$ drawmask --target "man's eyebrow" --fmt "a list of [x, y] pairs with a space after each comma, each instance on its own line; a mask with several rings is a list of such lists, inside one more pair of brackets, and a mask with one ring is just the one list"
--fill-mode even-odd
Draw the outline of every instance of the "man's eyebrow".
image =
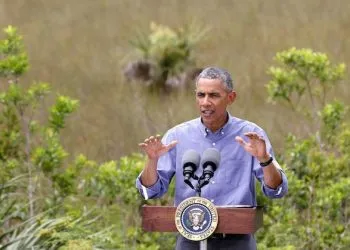
[[211, 95], [216, 94], [220, 94], [220, 92], [216, 91], [209, 92], [201, 91], [196, 91], [197, 93], [202, 94], [206, 94]]

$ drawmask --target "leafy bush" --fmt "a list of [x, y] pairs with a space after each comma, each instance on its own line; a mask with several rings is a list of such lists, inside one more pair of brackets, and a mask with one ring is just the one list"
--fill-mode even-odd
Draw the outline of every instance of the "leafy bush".
[[271, 67], [268, 71], [272, 78], [267, 85], [270, 100], [274, 102], [281, 101], [286, 103], [301, 116], [311, 119], [303, 125], [308, 126], [310, 133], [306, 138], [299, 138], [294, 135], [288, 135], [286, 142], [286, 150], [282, 157], [287, 169], [290, 190], [288, 195], [283, 199], [270, 204], [266, 214], [265, 227], [259, 234], [259, 249], [264, 249], [282, 246], [289, 246], [285, 249], [348, 249], [350, 245], [350, 216], [349, 209], [350, 203], [349, 192], [350, 176], [349, 125], [346, 121], [348, 107], [336, 100], [328, 100], [326, 95], [330, 89], [335, 87], [344, 76], [345, 70], [345, 64], [332, 65], [325, 54], [306, 49], [297, 50], [293, 48], [277, 54], [276, 59], [282, 66], [278, 67]]

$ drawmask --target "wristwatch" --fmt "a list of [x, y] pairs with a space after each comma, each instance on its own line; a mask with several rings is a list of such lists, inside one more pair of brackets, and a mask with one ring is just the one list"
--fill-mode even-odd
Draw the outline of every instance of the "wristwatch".
[[259, 163], [261, 167], [265, 167], [271, 164], [273, 160], [273, 158], [274, 157], [270, 156], [269, 160], [265, 162], [261, 162]]

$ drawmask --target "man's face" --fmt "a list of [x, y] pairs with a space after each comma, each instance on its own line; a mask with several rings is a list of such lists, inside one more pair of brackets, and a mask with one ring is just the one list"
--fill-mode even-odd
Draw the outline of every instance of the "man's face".
[[228, 91], [224, 86], [220, 79], [210, 79], [200, 78], [197, 83], [196, 94], [196, 102], [199, 109], [202, 120], [205, 125], [214, 132], [225, 124], [227, 118], [226, 113], [227, 106], [231, 104], [235, 100], [236, 94], [234, 91]]

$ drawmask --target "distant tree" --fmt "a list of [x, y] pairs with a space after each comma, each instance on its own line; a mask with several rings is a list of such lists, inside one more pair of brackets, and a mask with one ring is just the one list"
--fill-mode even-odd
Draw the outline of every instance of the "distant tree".
[[127, 80], [134, 80], [142, 82], [152, 90], [168, 91], [172, 89], [181, 88], [192, 82], [202, 69], [196, 66], [194, 51], [196, 46], [206, 33], [207, 29], [202, 28], [194, 23], [183, 28], [173, 29], [164, 25], [159, 25], [151, 22], [150, 33], [141, 33], [131, 40], [131, 44], [141, 56], [141, 59], [128, 63], [124, 69], [124, 74]]

